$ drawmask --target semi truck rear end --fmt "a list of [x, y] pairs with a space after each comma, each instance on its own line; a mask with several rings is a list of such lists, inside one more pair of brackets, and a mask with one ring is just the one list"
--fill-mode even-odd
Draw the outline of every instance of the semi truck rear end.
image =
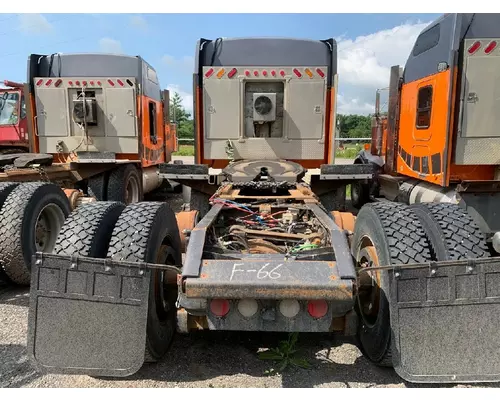
[[[197, 45], [194, 82], [196, 149], [196, 165], [161, 164], [159, 169], [163, 178], [175, 180], [193, 188], [189, 209], [175, 214], [166, 202], [141, 202], [127, 205], [117, 202], [100, 202], [79, 207], [66, 221], [58, 241], [65, 242], [82, 223], [89, 227], [80, 247], [60, 247], [51, 253], [35, 254], [30, 299], [28, 349], [34, 363], [46, 372], [127, 377], [139, 370], [145, 361], [154, 362], [166, 357], [175, 332], [186, 333], [196, 329], [275, 332], [318, 332], [357, 337], [364, 354], [379, 366], [392, 366], [404, 378], [413, 382], [498, 381], [499, 365], [492, 354], [482, 352], [500, 344], [492, 333], [498, 324], [498, 300], [476, 306], [470, 295], [477, 279], [489, 286], [500, 271], [498, 259], [440, 262], [434, 258], [428, 236], [413, 211], [403, 204], [381, 203], [365, 205], [356, 217], [345, 211], [346, 185], [374, 177], [372, 165], [335, 165], [333, 157], [337, 58], [336, 41], [262, 38], [200, 40]], [[449, 350], [455, 345], [465, 355], [482, 354], [472, 368], [463, 367]], [[465, 296], [458, 300], [443, 296], [458, 280]], [[463, 340], [479, 334], [490, 342]], [[305, 179], [307, 169], [311, 169], [310, 179]], [[462, 272], [473, 274], [462, 280]]]
[[[71, 210], [83, 203], [91, 201], [119, 201], [127, 204], [137, 202], [161, 187], [164, 182], [159, 174], [158, 165], [170, 161], [172, 152], [177, 146], [175, 129], [171, 129], [168, 114], [168, 91], [161, 91], [156, 71], [143, 58], [104, 54], [31, 54], [28, 59], [27, 81], [25, 85], [10, 83], [11, 88], [4, 89], [0, 102], [0, 133], [0, 147], [8, 144], [9, 154], [0, 155], [0, 231], [5, 233], [6, 239], [0, 242], [0, 260], [2, 268], [13, 283], [28, 286], [31, 275], [31, 256], [37, 251], [51, 252], [59, 244], [56, 240], [65, 219]], [[14, 139], [29, 139], [30, 150], [21, 153]]]

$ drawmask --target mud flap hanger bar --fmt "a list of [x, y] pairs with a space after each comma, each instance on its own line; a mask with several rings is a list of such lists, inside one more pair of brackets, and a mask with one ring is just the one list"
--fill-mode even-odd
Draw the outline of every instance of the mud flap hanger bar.
[[476, 269], [477, 264], [492, 264], [500, 262], [500, 257], [491, 257], [489, 258], [480, 258], [461, 260], [432, 261], [426, 263], [396, 264], [383, 266], [365, 267], [358, 270], [358, 275], [365, 272], [381, 270], [392, 270], [397, 273], [399, 270], [408, 269], [419, 269], [428, 268], [433, 276], [434, 273], [431, 271], [444, 267], [453, 267], [466, 266], [469, 273]]

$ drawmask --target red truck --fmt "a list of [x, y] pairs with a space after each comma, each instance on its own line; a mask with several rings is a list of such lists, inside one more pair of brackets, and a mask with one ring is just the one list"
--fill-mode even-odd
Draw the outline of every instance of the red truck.
[[28, 128], [26, 114], [26, 105], [23, 90], [24, 84], [5, 80], [3, 83], [5, 87], [0, 88], [0, 154], [6, 154], [23, 153], [29, 151], [28, 132]]

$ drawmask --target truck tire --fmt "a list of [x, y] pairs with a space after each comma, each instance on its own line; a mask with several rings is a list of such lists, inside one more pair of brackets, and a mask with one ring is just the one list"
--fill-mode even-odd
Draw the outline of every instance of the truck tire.
[[[396, 203], [372, 203], [364, 206], [360, 211], [356, 220], [352, 245], [352, 252], [358, 266], [363, 267], [362, 263], [371, 261], [375, 265], [382, 265], [416, 263], [423, 263], [431, 260], [430, 246], [424, 231], [419, 221], [408, 206]], [[358, 338], [362, 352], [366, 357], [379, 366], [392, 367], [390, 314], [389, 307], [389, 276], [387, 270], [380, 270], [369, 273], [360, 273], [359, 278], [359, 289], [356, 307], [360, 320], [358, 331]], [[376, 282], [374, 286], [372, 279]]]
[[200, 220], [207, 214], [211, 207], [209, 202], [210, 196], [207, 194], [191, 188], [189, 196], [190, 196], [189, 204], [191, 211], [196, 210], [199, 212], [199, 216]]
[[84, 204], [76, 208], [69, 216], [66, 220], [58, 236], [53, 253], [58, 254], [73, 255], [100, 258], [105, 258], [107, 254], [108, 248], [113, 230], [118, 219], [125, 207], [124, 203], [114, 202], [103, 202], [105, 201]]
[[110, 172], [107, 187], [107, 195], [106, 199], [109, 201], [116, 201], [128, 204], [136, 203], [143, 200], [143, 194], [141, 177], [137, 168], [131, 164], [120, 166]]
[[[359, 210], [364, 205], [370, 202], [370, 185], [366, 183], [359, 181], [353, 181], [350, 186], [351, 186], [351, 203], [353, 207]], [[365, 163], [359, 158], [354, 161], [354, 164], [363, 164]]]
[[0, 243], [0, 258], [3, 263], [3, 268], [10, 280], [20, 285], [30, 285], [31, 257], [38, 251], [49, 253], [53, 251], [58, 234], [71, 210], [69, 201], [61, 188], [55, 184], [42, 182], [31, 182], [18, 185], [8, 196], [0, 212], [0, 231], [4, 235]]
[[[1, 210], [5, 201], [7, 197], [12, 191], [13, 189], [19, 185], [19, 183], [11, 182], [3, 182], [1, 183], [0, 184], [0, 210]], [[0, 262], [0, 282], [6, 282], [6, 283], [10, 282], [10, 280], [4, 270], [1, 261]]]
[[409, 206], [419, 219], [431, 245], [432, 256], [436, 261], [457, 260], [472, 258], [485, 258], [490, 256], [485, 236], [470, 215], [462, 208], [456, 204], [448, 203], [422, 203]]
[[88, 181], [88, 195], [94, 197], [99, 201], [107, 201], [107, 189], [109, 174], [105, 172], [89, 178]]
[[[123, 260], [137, 262], [143, 262], [181, 266], [182, 262], [181, 243], [175, 215], [168, 203], [154, 202], [141, 202], [128, 205], [120, 216], [113, 230], [108, 252], [108, 257], [114, 260]], [[162, 271], [154, 270], [151, 274], [148, 311], [145, 356], [145, 362], [155, 362], [162, 358], [168, 350], [172, 341], [176, 328], [176, 316], [177, 284], [164, 284]]]

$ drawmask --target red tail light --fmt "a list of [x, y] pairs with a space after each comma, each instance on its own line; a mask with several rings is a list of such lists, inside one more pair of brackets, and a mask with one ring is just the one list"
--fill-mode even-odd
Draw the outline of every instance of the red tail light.
[[274, 70], [273, 71], [272, 69], [271, 74], [274, 78], [276, 75], [276, 71]]
[[255, 77], [259, 76], [259, 73], [256, 69], [254, 72], [254, 76], [257, 76]]
[[300, 78], [301, 76], [302, 78], [302, 75], [298, 69], [294, 68], [293, 71], [296, 76]]
[[114, 82], [110, 79], [108, 79], [108, 83], [112, 86], [114, 87], [115, 86]]
[[250, 76], [250, 72], [251, 71], [247, 70], [246, 69], [245, 74], [247, 77]]
[[55, 83], [55, 85], [54, 83], [55, 87], [59, 87], [62, 82], [62, 79], [58, 79]]
[[124, 84], [119, 78], [117, 81], [119, 85], [123, 87], [124, 85]]
[[94, 86], [94, 81], [90, 81], [89, 84], [92, 86]]
[[469, 54], [473, 54], [474, 53], [481, 47], [481, 43], [478, 41], [476, 41], [470, 48], [469, 46], [468, 52]]
[[316, 71], [321, 78], [324, 78], [325, 75], [323, 71], [319, 68], [317, 68]]
[[281, 69], [280, 74], [283, 78], [285, 75], [285, 71], [283, 70], [282, 71]]
[[39, 86], [43, 83], [43, 79], [39, 79], [36, 83], [37, 86]]
[[205, 77], [208, 78], [213, 74], [214, 70], [215, 69], [211, 68], [205, 73]]
[[101, 81], [97, 81], [98, 86], [102, 86], [102, 85]]
[[226, 315], [229, 311], [229, 302], [228, 300], [220, 299], [215, 299], [210, 302], [210, 311], [215, 315], [219, 317], [222, 317]]
[[68, 81], [69, 86], [73, 86], [73, 81]]
[[83, 81], [82, 84], [83, 86], [87, 86], [87, 81]]
[[267, 71], [263, 70], [265, 71], [262, 72], [263, 76], [267, 76]]
[[492, 52], [496, 47], [497, 46], [497, 42], [495, 41], [493, 41], [488, 44], [488, 45], [484, 50], [486, 54], [488, 54]]
[[234, 68], [230, 71], [229, 72], [227, 76], [230, 78], [231, 78], [237, 73], [237, 69], [235, 68]]
[[308, 302], [308, 311], [311, 316], [318, 319], [321, 318], [326, 315], [326, 314], [328, 310], [328, 305], [326, 301], [324, 300], [312, 300]]
[[78, 81], [75, 81], [75, 84], [78, 86], [80, 86], [80, 81], [76, 80]]
[[45, 85], [48, 86], [50, 86], [52, 82], [52, 79], [49, 79], [46, 83]]

